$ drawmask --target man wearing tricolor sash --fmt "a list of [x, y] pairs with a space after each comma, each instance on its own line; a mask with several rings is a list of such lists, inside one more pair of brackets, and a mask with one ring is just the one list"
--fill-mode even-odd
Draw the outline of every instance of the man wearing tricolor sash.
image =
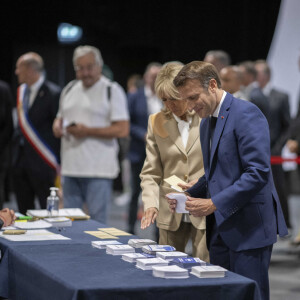
[[14, 190], [16, 195], [19, 211], [24, 214], [29, 209], [35, 209], [34, 202], [36, 196], [42, 209], [46, 208], [46, 200], [49, 193], [49, 188], [55, 184], [55, 179], [59, 171], [59, 155], [60, 143], [54, 136], [52, 132], [52, 124], [57, 112], [60, 93], [60, 88], [55, 84], [46, 80], [44, 74], [44, 65], [42, 57], [35, 52], [24, 53], [17, 61], [15, 73], [17, 74], [19, 85], [17, 95], [18, 129], [16, 129], [15, 140], [15, 147], [13, 157], [13, 172]]

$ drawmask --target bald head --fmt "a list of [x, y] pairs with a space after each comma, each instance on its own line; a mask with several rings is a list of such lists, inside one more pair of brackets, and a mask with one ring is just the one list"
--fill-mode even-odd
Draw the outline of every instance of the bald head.
[[15, 74], [16, 74], [18, 78], [19, 84], [25, 83], [30, 86], [36, 82], [40, 77], [42, 73], [44, 70], [44, 63], [42, 57], [38, 54], [34, 52], [28, 52], [19, 57], [18, 61], [17, 59]]
[[222, 85], [222, 88], [226, 91], [232, 94], [236, 92], [240, 89], [241, 81], [241, 75], [238, 67], [236, 66], [229, 66], [222, 68], [222, 70], [220, 72], [220, 77]]

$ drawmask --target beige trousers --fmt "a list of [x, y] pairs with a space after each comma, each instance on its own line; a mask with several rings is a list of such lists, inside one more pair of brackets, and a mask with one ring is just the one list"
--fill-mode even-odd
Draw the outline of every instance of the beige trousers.
[[202, 260], [209, 262], [209, 254], [207, 249], [206, 240], [206, 229], [201, 230], [194, 227], [192, 223], [181, 222], [180, 226], [177, 231], [172, 231], [159, 228], [159, 244], [164, 245], [170, 245], [176, 248], [177, 251], [185, 252], [185, 248], [190, 238], [191, 238], [192, 242], [192, 253], [193, 257], [198, 257]]

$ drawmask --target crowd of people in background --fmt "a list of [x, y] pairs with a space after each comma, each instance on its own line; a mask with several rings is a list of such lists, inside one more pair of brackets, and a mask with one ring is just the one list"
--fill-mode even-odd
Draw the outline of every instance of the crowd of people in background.
[[[166, 63], [152, 62], [147, 65], [143, 75], [136, 73], [129, 75], [126, 90], [116, 82], [104, 76], [102, 55], [98, 49], [92, 46], [79, 46], [74, 50], [73, 62], [76, 78], [62, 89], [46, 79], [43, 58], [37, 53], [31, 52], [25, 53], [18, 58], [15, 71], [19, 84], [16, 110], [12, 106], [12, 93], [8, 84], [0, 80], [0, 135], [1, 139], [0, 148], [1, 161], [0, 166], [0, 208], [4, 207], [7, 200], [7, 177], [11, 176], [13, 191], [16, 197], [19, 212], [25, 214], [27, 210], [35, 208], [34, 199], [38, 199], [40, 208], [46, 208], [46, 201], [50, 187], [56, 185], [61, 188], [61, 205], [65, 207], [83, 207], [96, 220], [106, 223], [113, 195], [114, 181], [122, 171], [120, 158], [118, 154], [121, 146], [117, 141], [129, 136], [129, 146], [125, 157], [130, 163], [131, 194], [128, 210], [128, 231], [134, 234], [140, 206], [145, 206], [145, 216], [159, 227], [161, 236], [167, 235], [164, 231], [178, 229], [179, 223], [173, 220], [164, 223], [156, 215], [158, 211], [158, 203], [163, 200], [157, 198], [156, 210], [149, 211], [149, 203], [154, 200], [148, 190], [152, 183], [155, 192], [155, 184], [175, 171], [171, 168], [170, 174], [154, 173], [152, 164], [146, 158], [146, 144], [149, 153], [163, 165], [169, 163], [163, 156], [165, 151], [151, 144], [150, 126], [152, 135], [157, 135], [164, 140], [165, 132], [160, 127], [159, 119], [168, 119], [163, 113], [167, 107], [172, 112], [172, 107], [168, 106], [168, 96], [175, 96], [166, 89], [157, 93], [159, 88], [155, 86], [157, 76]], [[300, 104], [296, 117], [291, 118], [289, 96], [272, 85], [272, 73], [267, 61], [260, 59], [232, 64], [230, 55], [222, 50], [207, 51], [206, 56], [197, 59], [213, 64], [219, 73], [222, 89], [236, 97], [254, 103], [265, 116], [269, 124], [271, 156], [281, 157], [283, 150], [300, 155]], [[297, 189], [299, 177], [298, 171], [285, 171], [281, 163], [272, 165], [272, 173], [286, 223], [291, 235], [291, 244], [300, 245], [300, 229], [299, 220], [290, 220], [288, 200], [291, 193], [300, 200], [300, 193]], [[199, 173], [187, 169], [184, 180], [188, 183]], [[2, 223], [7, 224], [13, 221], [12, 212], [4, 210], [0, 215], [9, 215], [10, 222], [2, 219]], [[183, 112], [185, 122], [194, 122], [195, 115], [187, 115]], [[204, 229], [187, 218], [186, 225], [191, 224], [198, 230]], [[141, 194], [141, 182], [143, 189], [143, 203], [138, 200]], [[17, 121], [13, 122], [13, 111], [17, 111]], [[151, 224], [142, 221], [142, 228]], [[173, 62], [177, 67], [181, 62]], [[181, 147], [186, 148], [189, 144], [188, 139], [186, 145]], [[171, 129], [181, 133], [180, 129]]]

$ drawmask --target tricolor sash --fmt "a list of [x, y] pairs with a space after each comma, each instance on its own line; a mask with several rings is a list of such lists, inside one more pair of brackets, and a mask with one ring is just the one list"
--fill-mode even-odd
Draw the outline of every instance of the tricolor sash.
[[52, 168], [56, 170], [57, 174], [60, 174], [60, 166], [57, 157], [47, 143], [40, 137], [38, 132], [31, 123], [28, 117], [28, 100], [25, 95], [28, 88], [27, 84], [23, 84], [18, 87], [17, 93], [17, 107], [19, 124], [23, 134], [27, 140], [44, 161]]

